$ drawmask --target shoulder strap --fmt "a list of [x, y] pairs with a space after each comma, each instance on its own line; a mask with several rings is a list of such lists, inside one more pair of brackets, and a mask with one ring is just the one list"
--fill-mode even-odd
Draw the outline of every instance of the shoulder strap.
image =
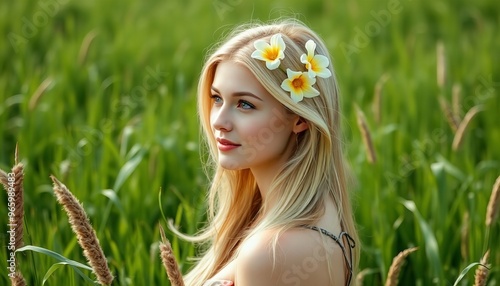
[[[320, 232], [321, 233], [330, 237], [338, 244], [342, 251], [347, 266], [349, 271], [347, 279], [347, 284], [345, 285], [350, 285], [353, 270], [352, 267], [352, 250], [355, 246], [355, 242], [353, 238], [349, 234], [345, 232], [341, 232], [338, 237], [326, 230], [325, 229], [314, 226], [307, 225], [303, 225], [303, 227]], [[346, 249], [344, 246], [344, 241], [347, 242], [349, 253], [349, 258]]]

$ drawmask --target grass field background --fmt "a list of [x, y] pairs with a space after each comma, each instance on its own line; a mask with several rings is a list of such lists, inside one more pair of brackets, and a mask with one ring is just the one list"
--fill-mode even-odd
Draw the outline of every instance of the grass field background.
[[[400, 276], [400, 285], [452, 285], [467, 266], [480, 260], [486, 250], [490, 248], [490, 285], [500, 285], [499, 221], [485, 227], [486, 208], [495, 180], [500, 174], [500, 52], [500, 4], [496, 0], [458, 1], [403, 0], [377, 1], [252, 1], [230, 0], [202, 1], [94, 1], [42, 0], [38, 1], [1, 1], [0, 6], [0, 30], [3, 37], [0, 46], [0, 168], [8, 172], [14, 163], [14, 150], [17, 141], [21, 160], [25, 165], [25, 244], [43, 247], [80, 262], [85, 260], [68, 223], [67, 217], [55, 200], [49, 175], [57, 176], [82, 202], [96, 230], [116, 279], [114, 285], [170, 285], [158, 257], [159, 223], [166, 225], [160, 210], [186, 233], [194, 233], [203, 225], [207, 182], [200, 161], [199, 131], [195, 108], [197, 79], [207, 50], [234, 26], [254, 20], [265, 21], [289, 15], [302, 20], [322, 36], [330, 49], [341, 87], [346, 153], [356, 183], [351, 187], [362, 244], [361, 269], [365, 275], [363, 285], [383, 285], [393, 257], [406, 248], [417, 246], [418, 250], [409, 256]], [[39, 285], [56, 260], [40, 253], [25, 251], [17, 254], [21, 270], [30, 285]], [[474, 105], [482, 108], [466, 128], [461, 146], [454, 151], [452, 145], [455, 135], [440, 104], [444, 100], [461, 120]], [[364, 112], [376, 152], [376, 163], [369, 162], [357, 123], [355, 105]], [[44, 285], [89, 285], [68, 266], [61, 266], [48, 279]], [[7, 208], [0, 207], [1, 270], [0, 285], [7, 285]], [[195, 247], [167, 233], [184, 273], [192, 266], [189, 258], [195, 254]], [[473, 285], [474, 266], [458, 285]], [[1, 202], [7, 203], [7, 193], [0, 192]], [[88, 270], [82, 270], [90, 279], [95, 279]]]

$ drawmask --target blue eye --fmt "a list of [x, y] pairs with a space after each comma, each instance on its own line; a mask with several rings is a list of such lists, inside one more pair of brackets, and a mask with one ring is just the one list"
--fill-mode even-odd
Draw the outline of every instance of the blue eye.
[[255, 109], [255, 106], [246, 101], [242, 100], [241, 99], [238, 103], [238, 107], [242, 108], [243, 109]]
[[220, 96], [216, 95], [212, 95], [210, 96], [211, 98], [214, 102], [215, 103], [217, 104], [222, 102], [222, 98]]

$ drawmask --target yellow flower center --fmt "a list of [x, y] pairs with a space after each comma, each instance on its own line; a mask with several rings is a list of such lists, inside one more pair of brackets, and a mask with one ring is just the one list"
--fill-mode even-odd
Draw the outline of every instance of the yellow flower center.
[[266, 49], [264, 57], [272, 61], [274, 61], [278, 56], [280, 51], [278, 47], [272, 47], [268, 49]]
[[317, 61], [313, 60], [310, 62], [310, 66], [313, 71], [317, 71], [318, 70], [318, 66]]
[[302, 87], [303, 86], [303, 82], [301, 78], [299, 78], [301, 77], [297, 78], [292, 81], [292, 85], [297, 89]]

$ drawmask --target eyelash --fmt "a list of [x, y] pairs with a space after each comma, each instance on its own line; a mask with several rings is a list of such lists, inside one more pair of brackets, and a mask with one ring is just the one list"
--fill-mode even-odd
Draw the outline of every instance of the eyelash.
[[219, 100], [223, 100], [222, 99], [220, 96], [216, 95], [211, 95], [210, 97], [214, 102], [219, 99]]
[[[237, 107], [244, 109], [244, 110], [255, 109], [255, 106], [247, 101], [243, 100], [239, 100], [238, 103]], [[218, 100], [222, 100], [222, 98], [218, 95], [212, 95], [210, 96], [214, 103], [218, 103]], [[245, 108], [241, 106], [244, 105], [248, 106], [248, 108]]]
[[[238, 105], [238, 107], [241, 107], [244, 109], [255, 109], [255, 106], [252, 104], [248, 102], [243, 100], [239, 100]], [[244, 105], [246, 105], [250, 108], [244, 108], [241, 106]]]

